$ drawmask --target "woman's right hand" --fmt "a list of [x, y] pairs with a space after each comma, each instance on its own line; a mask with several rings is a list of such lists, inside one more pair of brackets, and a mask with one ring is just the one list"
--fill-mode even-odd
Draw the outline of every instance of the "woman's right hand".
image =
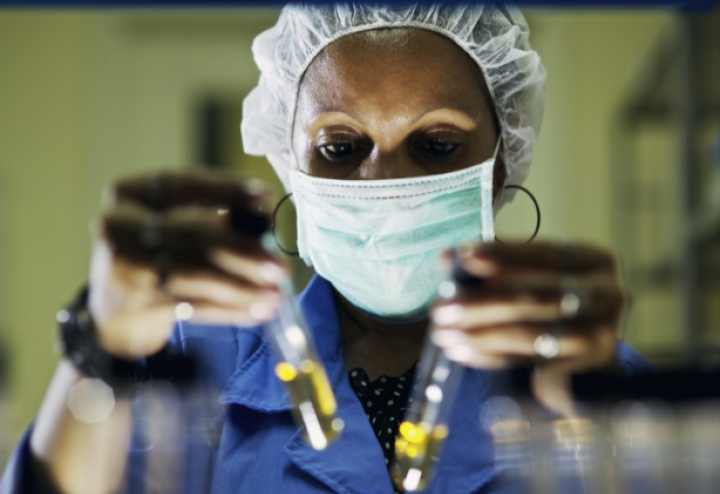
[[137, 177], [117, 182], [106, 195], [104, 212], [98, 224], [91, 265], [89, 306], [97, 331], [98, 342], [107, 351], [121, 358], [136, 359], [157, 353], [165, 346], [172, 332], [178, 304], [187, 301], [192, 308], [192, 320], [212, 324], [254, 324], [272, 317], [282, 298], [276, 285], [286, 274], [282, 265], [265, 252], [261, 245], [259, 232], [241, 233], [231, 226], [228, 210], [241, 211], [247, 222], [262, 225], [265, 218], [263, 210], [269, 194], [257, 179], [240, 180], [226, 176], [186, 172], [175, 172]]

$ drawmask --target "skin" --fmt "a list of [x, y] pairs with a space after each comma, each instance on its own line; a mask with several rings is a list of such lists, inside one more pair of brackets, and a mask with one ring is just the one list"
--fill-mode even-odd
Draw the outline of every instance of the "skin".
[[[389, 46], [368, 42], [360, 33], [332, 43], [310, 66], [301, 84], [294, 125], [293, 144], [302, 171], [319, 177], [352, 180], [391, 179], [445, 173], [479, 164], [492, 156], [498, 134], [494, 112], [479, 69], [454, 43], [432, 32], [411, 31], [407, 42]], [[464, 268], [489, 281], [480, 289], [462, 290], [458, 298], [434, 309], [434, 340], [452, 358], [474, 367], [495, 368], [531, 363], [535, 357], [534, 340], [560, 320], [561, 279], [566, 272], [574, 274], [595, 304], [586, 306], [574, 321], [566, 321], [560, 358], [536, 367], [532, 380], [537, 397], [550, 408], [568, 415], [573, 414], [567, 386], [570, 372], [608, 365], [614, 353], [616, 328], [623, 301], [611, 255], [586, 245], [573, 249], [572, 260], [554, 245], [538, 243], [526, 246], [482, 245], [463, 254]], [[368, 319], [337, 293], [347, 369], [362, 367], [373, 381], [382, 375], [400, 376], [417, 361], [427, 329], [427, 322], [402, 326], [384, 324]], [[505, 180], [502, 156], [495, 162], [495, 195]]]
[[[189, 301], [195, 310], [192, 320], [215, 324], [263, 322], [272, 316], [280, 301], [277, 285], [286, 269], [264, 253], [256, 236], [233, 233], [222, 210], [232, 205], [256, 215], [269, 210], [266, 192], [254, 182], [190, 173], [176, 173], [165, 176], [163, 204], [148, 200], [155, 176], [141, 176], [119, 181], [106, 193], [102, 218], [98, 221], [90, 273], [90, 308], [100, 345], [109, 353], [129, 359], [152, 355], [168, 343], [178, 301]], [[444, 173], [481, 163], [492, 155], [499, 130], [477, 66], [453, 43], [430, 32], [412, 31], [404, 43], [386, 45], [370, 43], [359, 34], [334, 42], [311, 64], [301, 85], [293, 133], [293, 149], [303, 172], [322, 177], [351, 180], [387, 179]], [[559, 357], [534, 368], [533, 380], [535, 396], [548, 407], [570, 416], [573, 411], [566, 385], [571, 372], [604, 366], [613, 360], [617, 323], [624, 303], [611, 255], [589, 246], [575, 246], [569, 251], [547, 243], [524, 245], [485, 244], [461, 253], [464, 269], [488, 281], [480, 288], [460, 290], [456, 298], [432, 309], [433, 339], [455, 360], [480, 368], [499, 368], [535, 361], [534, 340], [560, 321], [561, 279], [570, 272], [588, 296], [576, 318], [562, 320], [565, 329]], [[37, 472], [61, 492], [102, 494], [116, 491], [123, 474], [132, 424], [127, 401], [120, 399], [109, 418], [93, 426], [75, 420], [66, 405], [71, 388], [82, 378], [69, 361], [61, 362], [37, 418], [30, 443]], [[428, 323], [390, 326], [369, 320], [338, 294], [336, 298], [347, 368], [363, 367], [371, 378], [402, 375], [418, 359]], [[155, 256], [142, 241], [150, 217], [159, 229], [166, 247], [178, 255], [163, 290], [159, 286]], [[501, 156], [494, 171], [496, 195], [505, 179]]]
[[[165, 202], [159, 205], [148, 202], [147, 191], [156, 176], [138, 176], [115, 183], [104, 195], [104, 211], [97, 223], [90, 273], [89, 307], [96, 327], [98, 343], [109, 353], [122, 358], [131, 359], [152, 355], [166, 345], [175, 321], [175, 308], [180, 300], [190, 301], [194, 309], [193, 321], [215, 324], [254, 324], [271, 318], [280, 301], [277, 283], [286, 273], [285, 268], [263, 251], [257, 237], [237, 234], [229, 229], [227, 215], [218, 213], [231, 205], [255, 214], [267, 208], [267, 193], [253, 181], [242, 181], [229, 177], [184, 172], [165, 175]], [[60, 492], [76, 494], [102, 494], [115, 492], [119, 487], [125, 467], [132, 426], [129, 401], [119, 398], [111, 416], [92, 426], [74, 419], [66, 405], [71, 389], [82, 377], [69, 360], [63, 360], [59, 365], [37, 417], [31, 439], [31, 450], [38, 475]], [[168, 248], [185, 253], [185, 258], [173, 265], [164, 290], [160, 288], [154, 257], [140, 242], [148, 220], [153, 214]]]
[[[428, 32], [410, 31], [408, 43], [386, 47], [368, 42], [362, 34], [346, 37], [330, 45], [310, 66], [300, 86], [293, 132], [294, 150], [303, 172], [326, 178], [352, 180], [371, 180], [412, 177], [451, 172], [481, 163], [492, 156], [497, 139], [494, 113], [483, 90], [482, 77], [473, 62], [449, 40]], [[397, 376], [407, 371], [418, 358], [428, 326], [426, 321], [404, 326], [382, 324], [368, 320], [337, 292], [347, 369], [363, 367], [372, 381], [382, 375]], [[497, 175], [503, 180], [504, 165], [498, 160]], [[387, 68], [379, 72], [378, 65]]]

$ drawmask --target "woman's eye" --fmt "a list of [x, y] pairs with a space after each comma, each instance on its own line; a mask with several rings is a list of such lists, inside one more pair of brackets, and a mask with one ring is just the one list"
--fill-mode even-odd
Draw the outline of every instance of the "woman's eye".
[[439, 157], [445, 156], [453, 152], [458, 147], [458, 143], [451, 142], [434, 139], [429, 139], [421, 143], [420, 150], [432, 155], [432, 156]]
[[348, 141], [339, 141], [328, 144], [321, 146], [321, 150], [328, 158], [333, 159], [343, 158], [348, 156], [356, 151], [356, 146], [352, 142]]

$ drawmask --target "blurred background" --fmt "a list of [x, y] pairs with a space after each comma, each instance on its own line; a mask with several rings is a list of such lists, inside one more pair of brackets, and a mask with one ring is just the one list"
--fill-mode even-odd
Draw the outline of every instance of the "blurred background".
[[[249, 49], [254, 36], [274, 23], [279, 10], [263, 9], [205, 10], [100, 10], [0, 10], [0, 327], [12, 420], [3, 433], [13, 439], [35, 415], [59, 356], [53, 351], [55, 313], [86, 280], [91, 242], [88, 225], [98, 212], [102, 187], [121, 176], [166, 168], [209, 167], [229, 169], [268, 180], [281, 198], [280, 186], [266, 160], [244, 155], [238, 130], [244, 98], [259, 78]], [[650, 360], [666, 367], [691, 360], [712, 366], [718, 354], [720, 306], [718, 241], [720, 237], [720, 22], [717, 14], [682, 14], [664, 10], [526, 10], [533, 44], [549, 72], [545, 118], [527, 187], [535, 194], [542, 210], [541, 238], [595, 243], [617, 252], [631, 301], [621, 337]], [[530, 200], [520, 195], [497, 219], [498, 236], [505, 239], [529, 237], [536, 220]], [[293, 211], [287, 202], [279, 217], [283, 243], [293, 246]], [[296, 262], [296, 278], [301, 284], [310, 274]]]

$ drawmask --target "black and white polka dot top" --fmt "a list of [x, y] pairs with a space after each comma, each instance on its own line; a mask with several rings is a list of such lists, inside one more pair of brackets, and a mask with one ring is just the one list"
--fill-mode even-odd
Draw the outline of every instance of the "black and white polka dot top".
[[367, 374], [361, 367], [349, 371], [350, 382], [362, 405], [384, 453], [386, 465], [390, 464], [394, 456], [394, 445], [398, 432], [399, 424], [402, 420], [410, 400], [409, 396], [413, 383], [415, 365], [403, 375], [399, 377], [382, 376], [373, 382], [369, 381]]

